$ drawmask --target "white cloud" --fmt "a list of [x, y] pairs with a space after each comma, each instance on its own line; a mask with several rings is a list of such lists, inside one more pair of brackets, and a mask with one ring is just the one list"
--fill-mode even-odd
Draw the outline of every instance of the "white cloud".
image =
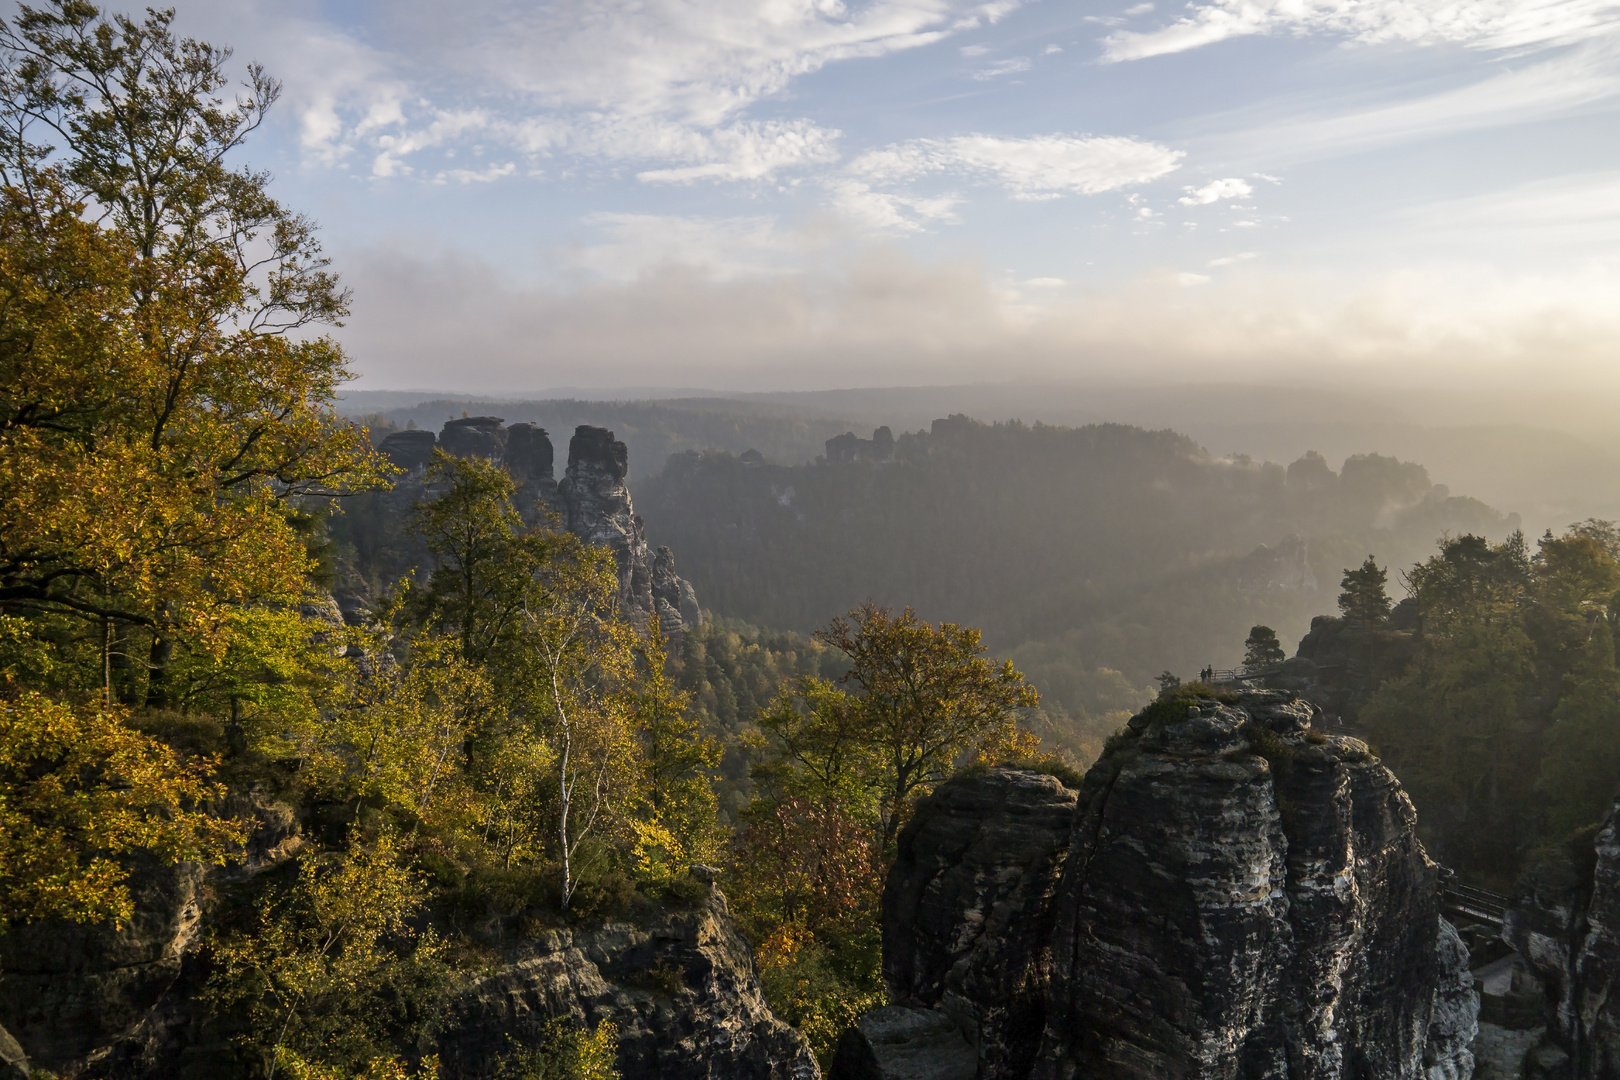
[[1442, 234], [1491, 247], [1511, 239], [1514, 243], [1532, 242], [1536, 248], [1610, 246], [1620, 241], [1620, 171], [1574, 175], [1533, 182], [1495, 192], [1409, 207], [1395, 216], [1404, 233]]
[[[1620, 345], [1620, 269], [1587, 266], [1542, 276], [1503, 272], [1481, 263], [1424, 263], [1365, 278], [1287, 268], [1199, 281], [1208, 275], [1165, 271], [1108, 286], [1052, 291], [1041, 306], [1027, 305], [970, 261], [919, 262], [887, 248], [873, 248], [812, 271], [726, 275], [712, 268], [729, 260], [774, 265], [773, 246], [795, 241], [769, 223], [626, 219], [600, 223], [620, 252], [581, 255], [607, 276], [580, 286], [523, 284], [469, 256], [404, 246], [374, 250], [353, 261], [353, 284], [372, 299], [340, 334], [369, 386], [443, 386], [453, 377], [459, 390], [516, 392], [550, 385], [702, 385], [766, 389], [982, 381], [989, 370], [1002, 379], [1131, 371], [1144, 380], [1159, 375], [1297, 380], [1303, 370], [1322, 378], [1433, 380], [1566, 381], [1585, 390], [1617, 384], [1612, 359]], [[661, 246], [670, 251], [697, 244], [710, 269], [647, 260]], [[446, 356], [467, 358], [447, 370]]]
[[933, 43], [953, 33], [996, 21], [1017, 5], [1009, 2], [984, 3], [960, 0], [884, 0], [849, 6], [835, 0], [710, 0], [701, 5], [675, 0], [596, 0], [592, 3], [533, 5], [515, 0], [477, 0], [453, 16], [457, 28], [480, 27], [480, 36], [462, 42], [456, 51], [467, 69], [494, 73], [511, 87], [536, 96], [549, 105], [629, 115], [670, 115], [701, 126], [719, 124], [737, 111], [785, 89], [791, 80], [842, 60], [876, 57]]
[[972, 44], [960, 48], [959, 51], [962, 56], [970, 58], [974, 58], [988, 54], [992, 50], [988, 46], [980, 44]]
[[1201, 187], [1184, 187], [1188, 194], [1178, 200], [1181, 204], [1190, 206], [1211, 204], [1224, 199], [1241, 198], [1252, 194], [1253, 190], [1252, 186], [1244, 180], [1237, 178], [1227, 178], [1213, 181]]
[[1032, 62], [1026, 57], [1016, 57], [994, 63], [988, 67], [974, 72], [972, 78], [981, 81], [988, 81], [1006, 75], [1024, 72], [1032, 69]]
[[830, 183], [833, 208], [842, 216], [859, 225], [879, 231], [908, 232], [922, 231], [930, 223], [955, 221], [954, 207], [963, 200], [954, 193], [930, 196], [877, 191], [867, 182], [840, 177]]
[[1536, 48], [1570, 44], [1611, 34], [1620, 28], [1620, 3], [1615, 0], [1219, 0], [1192, 6], [1192, 13], [1167, 26], [1148, 32], [1116, 31], [1104, 40], [1105, 61], [1134, 60], [1186, 51], [1239, 36], [1285, 33], [1328, 33], [1366, 44], [1398, 41], [1417, 44], [1456, 43], [1472, 48], [1495, 50]]
[[1061, 53], [1063, 51], [1060, 45], [1052, 44], [1048, 44], [1042, 51], [1042, 55], [1052, 55]]
[[1257, 252], [1241, 252], [1234, 255], [1213, 259], [1206, 265], [1210, 268], [1231, 265], [1259, 257]]
[[1157, 179], [1177, 169], [1184, 153], [1159, 144], [1126, 137], [1108, 136], [1075, 137], [1056, 135], [1012, 139], [976, 134], [941, 140], [919, 139], [867, 152], [850, 163], [848, 173], [871, 184], [892, 184], [934, 173], [946, 173], [999, 184], [1020, 200], [1042, 200], [1070, 194], [1097, 194]]
[[441, 171], [435, 178], [435, 182], [441, 184], [452, 182], [463, 184], [490, 182], [512, 175], [516, 172], [516, 163], [509, 162], [502, 164], [489, 166], [481, 170], [457, 169]]
[[1123, 13], [1127, 16], [1134, 17], [1146, 14], [1152, 12], [1155, 8], [1155, 4], [1150, 2], [1143, 2], [1126, 9]]
[[808, 121], [740, 123], [706, 133], [685, 132], [691, 147], [685, 153], [698, 163], [679, 167], [649, 170], [637, 174], [642, 181], [689, 183], [697, 179], [753, 180], [767, 177], [784, 168], [834, 162], [838, 157], [835, 143], [840, 133], [818, 127]]

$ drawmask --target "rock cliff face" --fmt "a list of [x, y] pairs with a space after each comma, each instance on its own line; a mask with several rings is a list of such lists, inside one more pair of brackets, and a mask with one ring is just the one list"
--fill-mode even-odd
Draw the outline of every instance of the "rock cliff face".
[[1069, 845], [1077, 794], [1052, 777], [1023, 771], [996, 770], [981, 777], [945, 784], [919, 808], [902, 833], [883, 899], [883, 971], [895, 1002], [942, 1009], [968, 1035], [989, 1075], [1025, 1075], [1043, 1031], [1050, 964], [1049, 942], [1057, 883]]
[[635, 512], [625, 479], [628, 471], [627, 447], [605, 428], [580, 425], [570, 442], [566, 476], [557, 484], [557, 498], [566, 528], [587, 542], [612, 549], [618, 564], [621, 602], [639, 624], [656, 617], [667, 635], [701, 619], [693, 587], [674, 573], [674, 557], [668, 548], [660, 548], [655, 558], [649, 551], [641, 519]]
[[614, 1023], [619, 1035], [619, 1068], [624, 1080], [813, 1080], [821, 1075], [808, 1044], [797, 1031], [775, 1018], [763, 1000], [749, 948], [732, 923], [723, 894], [711, 885], [707, 898], [693, 911], [670, 913], [647, 925], [609, 924], [595, 931], [544, 932], [505, 967], [477, 981], [455, 1004], [439, 1042], [445, 1080], [472, 1080], [490, 1075], [502, 1052], [537, 1038], [547, 1020], [566, 1015], [583, 1024]]
[[[1312, 728], [1313, 706], [1288, 694], [1258, 692], [1231, 699], [1162, 700], [1136, 716], [1072, 794], [1047, 778], [1002, 771], [950, 782], [918, 809], [885, 894], [885, 973], [897, 1003], [950, 1017], [974, 1049], [979, 1080], [1154, 1080], [1197, 1077], [1212, 1080], [1441, 1080], [1470, 1074], [1467, 1052], [1478, 1002], [1466, 973], [1467, 954], [1439, 914], [1435, 870], [1415, 835], [1415, 811], [1393, 776], [1357, 740], [1326, 735]], [[840, 1053], [840, 1061], [877, 1060], [896, 1052], [869, 1039]]]
[[[625, 482], [628, 469], [628, 448], [605, 428], [579, 425], [570, 442], [566, 473], [560, 482], [554, 478], [554, 450], [548, 433], [535, 425], [520, 423], [507, 427], [499, 417], [469, 417], [448, 421], [437, 438], [430, 432], [412, 430], [389, 433], [378, 448], [407, 474], [389, 495], [390, 505], [397, 516], [433, 493], [426, 488], [422, 476], [436, 446], [454, 456], [483, 457], [502, 465], [518, 485], [516, 504], [531, 525], [554, 513], [567, 529], [587, 542], [612, 549], [619, 567], [621, 603], [639, 626], [656, 616], [665, 634], [674, 634], [703, 620], [694, 588], [675, 572], [673, 553], [665, 546], [651, 552]], [[427, 555], [419, 546], [406, 545], [407, 552], [421, 562]]]
[[[443, 1061], [443, 1080], [478, 1080], [493, 1075], [502, 1055], [536, 1044], [550, 1018], [616, 1025], [619, 1069], [626, 1080], [817, 1080], [820, 1073], [808, 1044], [797, 1031], [775, 1018], [763, 999], [749, 947], [732, 923], [724, 896], [711, 884], [695, 905], [634, 923], [609, 923], [596, 929], [546, 931], [507, 952], [504, 964], [479, 977], [450, 1004], [436, 1048]], [[79, 1080], [207, 1080], [244, 1075], [245, 1066], [200, 999], [208, 971], [196, 948], [205, 938], [210, 915], [205, 896], [217, 877], [244, 879], [286, 860], [298, 847], [291, 817], [266, 804], [266, 821], [245, 862], [220, 872], [193, 866], [145, 871], [136, 878], [137, 916], [118, 931], [41, 924], [0, 938], [0, 1080], [25, 1076], [28, 1067]]]
[[1577, 1080], [1610, 1080], [1620, 1076], [1620, 986], [1620, 803], [1619, 799], [1592, 840], [1580, 837], [1566, 849], [1549, 851], [1529, 867], [1518, 884], [1504, 933], [1544, 990], [1547, 1017], [1547, 1043], [1539, 1057], [1548, 1063], [1545, 1074]]

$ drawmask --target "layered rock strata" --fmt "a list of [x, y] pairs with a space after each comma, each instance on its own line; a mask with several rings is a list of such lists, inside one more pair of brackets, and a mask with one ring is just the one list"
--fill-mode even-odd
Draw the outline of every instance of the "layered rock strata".
[[1463, 1080], [1479, 1002], [1467, 970], [1467, 950], [1438, 912], [1437, 870], [1417, 840], [1413, 807], [1395, 779], [1358, 740], [1326, 735], [1312, 726], [1315, 707], [1287, 693], [1256, 692], [1230, 698], [1161, 700], [1134, 718], [1073, 793], [1046, 777], [1000, 770], [950, 782], [917, 808], [884, 897], [884, 969], [894, 1001], [950, 1019], [974, 1050], [978, 1080], [1284, 1080]]
[[1541, 1071], [1575, 1080], [1612, 1080], [1620, 1075], [1620, 959], [1620, 802], [1619, 798], [1602, 825], [1563, 848], [1544, 851], [1519, 881], [1504, 933], [1543, 989], [1546, 1009], [1546, 1042], [1537, 1056], [1549, 1064]]
[[504, 967], [478, 980], [453, 1006], [439, 1044], [445, 1080], [473, 1080], [493, 1075], [503, 1054], [543, 1038], [549, 1021], [562, 1016], [589, 1027], [608, 1021], [618, 1030], [618, 1068], [624, 1080], [815, 1080], [821, 1075], [805, 1038], [769, 1012], [754, 971], [752, 953], [731, 920], [724, 896], [711, 884], [706, 897], [692, 910], [672, 912], [644, 925], [611, 923], [592, 931], [555, 930], [540, 934]]

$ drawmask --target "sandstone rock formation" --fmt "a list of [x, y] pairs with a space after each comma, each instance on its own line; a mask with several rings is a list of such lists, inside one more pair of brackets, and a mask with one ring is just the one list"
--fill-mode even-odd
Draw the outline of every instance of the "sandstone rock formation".
[[1044, 1027], [1055, 892], [1075, 814], [1076, 794], [1051, 776], [1015, 770], [995, 770], [985, 775], [945, 783], [921, 806], [901, 834], [883, 898], [883, 971], [895, 1003], [940, 1008], [967, 1034], [989, 1074], [1022, 1076], [1028, 1071]]
[[1546, 851], [1529, 866], [1519, 883], [1504, 933], [1539, 982], [1544, 992], [1547, 1015], [1547, 1044], [1533, 1056], [1544, 1062], [1540, 1072], [1550, 1076], [1562, 1074], [1570, 1080], [1610, 1080], [1620, 1076], [1620, 961], [1620, 804], [1620, 798], [1596, 834], [1579, 835], [1570, 845]]
[[889, 427], [883, 426], [874, 430], [871, 439], [861, 439], [852, 432], [847, 432], [825, 441], [825, 460], [830, 464], [853, 464], [859, 462], [884, 463], [894, 460], [895, 440]]
[[[950, 782], [917, 809], [885, 895], [885, 971], [894, 1000], [950, 1018], [975, 1050], [979, 1080], [1159, 1080], [1170, 1077], [1221, 1080], [1447, 1080], [1467, 1076], [1477, 998], [1466, 973], [1467, 952], [1439, 914], [1435, 867], [1416, 838], [1414, 809], [1395, 778], [1357, 740], [1326, 735], [1311, 726], [1315, 707], [1287, 693], [1253, 692], [1236, 697], [1161, 700], [1137, 715], [1087, 775], [1076, 797], [1049, 778], [999, 770]], [[1037, 1047], [1021, 1033], [1043, 1031]]]
[[[546, 931], [508, 950], [503, 964], [485, 972], [450, 1004], [435, 1048], [444, 1062], [443, 1080], [490, 1077], [502, 1056], [535, 1044], [553, 1017], [594, 1025], [607, 1020], [617, 1027], [620, 1072], [624, 1080], [818, 1080], [819, 1068], [805, 1038], [773, 1015], [764, 1001], [749, 948], [730, 917], [724, 896], [710, 884], [690, 908], [665, 911], [636, 924], [610, 922], [596, 929]], [[260, 826], [243, 861], [225, 869], [147, 867], [135, 877], [136, 915], [120, 930], [39, 924], [0, 937], [0, 1080], [26, 1076], [29, 1067], [65, 1077], [104, 1080], [208, 1080], [245, 1074], [239, 1053], [213, 1021], [201, 995], [208, 971], [198, 952], [213, 914], [206, 895], [225, 880], [242, 881], [282, 864], [299, 850], [299, 833], [290, 808], [263, 801]]]
[[544, 931], [504, 967], [478, 980], [454, 1005], [439, 1043], [445, 1080], [472, 1080], [490, 1075], [501, 1054], [536, 1038], [550, 1018], [566, 1016], [584, 1024], [614, 1023], [619, 1037], [619, 1071], [626, 1080], [815, 1080], [821, 1075], [805, 1038], [768, 1011], [754, 971], [752, 953], [731, 920], [724, 896], [713, 885], [695, 910], [668, 913], [645, 925], [610, 923], [594, 931]]
[[666, 547], [659, 550], [656, 564], [649, 551], [641, 519], [635, 512], [625, 479], [628, 471], [628, 453], [625, 444], [604, 428], [580, 425], [570, 442], [566, 476], [557, 484], [557, 496], [565, 527], [588, 543], [605, 546], [614, 553], [619, 569], [621, 603], [639, 624], [655, 616], [666, 634], [701, 620], [693, 587], [674, 573], [674, 557]]
[[845, 1080], [974, 1080], [978, 1073], [977, 1055], [951, 1018], [936, 1010], [894, 1005], [869, 1010], [841, 1038], [832, 1067], [834, 1075]]
[[255, 795], [234, 797], [225, 812], [257, 822], [241, 858], [225, 867], [209, 868], [191, 862], [168, 866], [141, 861], [130, 881], [135, 913], [120, 927], [47, 922], [12, 930], [0, 938], [0, 1026], [8, 1030], [34, 1067], [63, 1076], [158, 1077], [179, 1076], [178, 1063], [193, 1030], [193, 1011], [197, 1012], [196, 951], [206, 934], [206, 901], [212, 887], [226, 881], [245, 881], [281, 865], [301, 848], [300, 828], [289, 806]]
[[[520, 422], [507, 427], [500, 417], [467, 417], [448, 421], [437, 438], [430, 432], [411, 430], [391, 432], [378, 447], [405, 475], [386, 496], [391, 515], [398, 520], [419, 500], [433, 497], [422, 476], [435, 447], [455, 456], [487, 458], [506, 469], [518, 486], [514, 502], [527, 523], [534, 525], [553, 513], [564, 527], [588, 542], [612, 549], [619, 567], [621, 601], [638, 626], [656, 616], [666, 636], [702, 622], [702, 615], [693, 586], [674, 571], [674, 554], [664, 547], [651, 552], [627, 487], [628, 451], [607, 428], [579, 425], [570, 441], [566, 473], [560, 482], [554, 476], [554, 450], [549, 434], [538, 426]], [[431, 558], [419, 543], [406, 538], [399, 551], [409, 565], [390, 567], [390, 579], [413, 567], [426, 568]]]

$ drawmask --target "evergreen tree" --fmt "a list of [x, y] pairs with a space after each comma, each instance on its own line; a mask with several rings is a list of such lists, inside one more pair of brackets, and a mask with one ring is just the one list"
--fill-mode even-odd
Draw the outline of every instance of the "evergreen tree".
[[1286, 658], [1286, 652], [1282, 647], [1275, 631], [1268, 626], [1257, 625], [1252, 627], [1245, 643], [1245, 651], [1242, 663], [1245, 672], [1252, 673], [1268, 669], [1282, 663]]
[[1368, 626], [1379, 626], [1389, 619], [1391, 604], [1386, 591], [1387, 572], [1377, 564], [1370, 554], [1359, 569], [1346, 569], [1341, 582], [1342, 591], [1338, 600], [1339, 608], [1346, 619]]

